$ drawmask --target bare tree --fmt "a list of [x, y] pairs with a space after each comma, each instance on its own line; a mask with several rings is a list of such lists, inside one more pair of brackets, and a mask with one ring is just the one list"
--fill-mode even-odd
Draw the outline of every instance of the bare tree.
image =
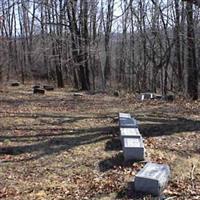
[[196, 57], [195, 38], [194, 26], [193, 13], [193, 4], [189, 2], [187, 2], [187, 44], [188, 48], [187, 63], [187, 70], [188, 74], [187, 83], [188, 95], [194, 100], [198, 99], [198, 70], [196, 62]]

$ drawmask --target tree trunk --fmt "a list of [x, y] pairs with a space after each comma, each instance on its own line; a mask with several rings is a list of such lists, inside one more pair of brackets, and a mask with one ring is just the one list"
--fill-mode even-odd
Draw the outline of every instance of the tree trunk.
[[187, 81], [187, 90], [188, 94], [191, 99], [196, 100], [198, 99], [198, 72], [196, 63], [196, 59], [195, 40], [194, 26], [193, 17], [193, 7], [192, 3], [188, 2], [187, 3], [187, 44], [188, 48], [187, 63], [187, 70], [188, 74]]

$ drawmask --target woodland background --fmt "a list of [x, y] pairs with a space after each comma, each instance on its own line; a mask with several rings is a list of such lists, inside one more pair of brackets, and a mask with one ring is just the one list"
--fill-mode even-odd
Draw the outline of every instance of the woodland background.
[[200, 14], [200, 8], [191, 1], [169, 0], [1, 0], [0, 7], [0, 80], [5, 81], [17, 79], [23, 83], [29, 80], [41, 80], [54, 81], [58, 87], [63, 87], [69, 85], [81, 90], [101, 91], [109, 88], [122, 89], [133, 92], [141, 92], [146, 91], [159, 92], [165, 95], [170, 92], [187, 96], [193, 99], [198, 99], [198, 86], [200, 55], [200, 42], [199, 38], [200, 26], [199, 22]]

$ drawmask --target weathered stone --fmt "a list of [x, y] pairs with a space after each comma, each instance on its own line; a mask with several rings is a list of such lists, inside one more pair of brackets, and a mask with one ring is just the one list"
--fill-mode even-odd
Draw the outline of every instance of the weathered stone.
[[36, 88], [34, 90], [33, 88], [33, 93], [36, 94], [45, 94], [45, 90], [44, 89]]
[[12, 82], [11, 85], [12, 87], [16, 87], [20, 85], [20, 83], [18, 82]]
[[119, 118], [131, 118], [131, 115], [128, 113], [119, 113]]
[[136, 128], [138, 127], [137, 122], [134, 118], [131, 118], [131, 115], [128, 113], [119, 113], [119, 124], [120, 128]]
[[40, 87], [40, 85], [35, 85], [31, 88], [35, 89], [39, 89]]
[[120, 117], [119, 120], [119, 124], [120, 128], [137, 128], [138, 126], [137, 121], [133, 118]]
[[123, 148], [123, 152], [125, 161], [137, 161], [144, 160], [145, 149], [144, 148], [143, 140], [141, 136], [136, 136], [132, 138], [124, 138], [123, 145], [124, 143]]
[[135, 187], [135, 191], [141, 192], [154, 195], [157, 196], [159, 196], [166, 186], [168, 182], [170, 174], [170, 169], [168, 165], [159, 164], [151, 163], [147, 163], [144, 167], [135, 177], [135, 184], [134, 182]]
[[136, 136], [137, 138], [137, 136], [141, 136], [141, 135], [138, 128], [120, 128], [120, 138], [122, 145], [124, 145], [123, 142], [124, 142], [124, 138], [132, 138]]
[[54, 89], [54, 87], [49, 85], [44, 85], [43, 88], [48, 91], [53, 91]]
[[120, 96], [120, 92], [118, 91], [114, 91], [113, 95], [116, 97], [119, 97]]
[[162, 100], [162, 95], [156, 94], [155, 93], [154, 99], [157, 100]]
[[154, 94], [152, 93], [143, 93], [141, 94], [141, 98], [142, 102], [144, 100], [150, 100], [154, 99]]
[[75, 98], [76, 97], [80, 97], [85, 96], [81, 93], [74, 93]]

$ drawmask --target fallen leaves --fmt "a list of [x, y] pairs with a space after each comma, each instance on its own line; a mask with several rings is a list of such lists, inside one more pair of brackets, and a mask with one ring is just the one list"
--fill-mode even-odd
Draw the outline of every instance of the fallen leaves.
[[5, 199], [8, 197], [17, 197], [15, 196], [19, 195], [19, 191], [14, 187], [2, 187], [4, 188], [0, 189], [0, 198]]
[[[13, 199], [17, 196], [19, 200], [36, 199], [41, 200], [46, 199], [50, 200], [67, 199], [100, 199], [101, 196], [105, 196], [122, 194], [122, 198], [128, 198], [126, 192], [127, 185], [134, 177], [144, 164], [143, 162], [127, 165], [123, 163], [123, 158], [115, 156], [120, 152], [115, 139], [111, 141], [113, 150], [105, 149], [108, 142], [113, 136], [117, 137], [117, 130], [113, 129], [117, 122], [114, 119], [119, 111], [129, 112], [140, 119], [144, 123], [140, 123], [141, 128], [147, 135], [145, 142], [149, 161], [170, 164], [173, 175], [168, 187], [165, 193], [167, 197], [177, 197], [173, 199], [195, 199], [199, 196], [200, 186], [199, 156], [198, 145], [200, 140], [199, 132], [194, 130], [198, 128], [199, 113], [198, 113], [200, 106], [199, 102], [182, 102], [168, 103], [155, 101], [149, 102], [139, 102], [131, 95], [124, 98], [116, 98], [101, 94], [93, 95], [85, 94], [83, 97], [75, 99], [72, 94], [61, 91], [49, 93], [43, 97], [31, 95], [28, 88], [21, 88], [22, 91], [17, 92], [11, 91], [7, 93], [2, 93], [0, 98], [3, 99], [0, 105], [3, 109], [0, 113], [0, 123], [1, 133], [0, 148], [5, 147], [27, 147], [20, 151], [16, 155], [6, 154], [1, 154], [0, 170], [1, 180], [0, 184], [4, 183], [0, 190], [0, 198], [5, 199]], [[102, 172], [99, 166], [102, 161], [108, 167]], [[191, 180], [190, 172], [192, 168], [191, 162], [194, 163], [195, 167]], [[150, 137], [155, 130], [160, 136], [154, 137]], [[178, 176], [183, 173], [185, 176]]]

